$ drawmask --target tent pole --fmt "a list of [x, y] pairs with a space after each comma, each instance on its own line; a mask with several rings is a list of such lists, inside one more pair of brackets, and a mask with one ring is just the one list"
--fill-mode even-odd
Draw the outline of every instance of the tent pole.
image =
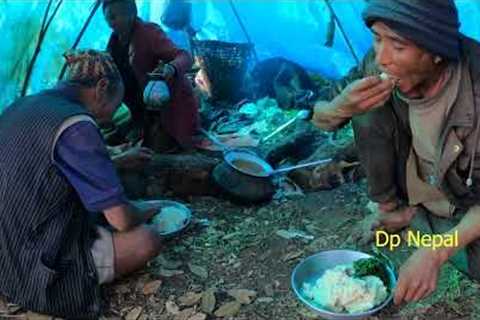
[[[71, 48], [72, 50], [77, 48], [75, 47], [77, 47], [87, 28], [93, 17], [100, 6], [102, 1], [103, 0], [97, 0], [93, 8], [84, 24], [75, 41]], [[58, 81], [62, 80], [64, 75], [66, 71], [67, 64], [65, 63], [64, 63], [58, 78]]]
[[350, 41], [344, 29], [329, 0], [324, 0], [331, 14], [338, 25], [339, 28], [346, 42], [348, 47], [350, 50], [353, 57], [357, 64], [357, 65], [360, 64], [360, 60], [356, 54], [351, 42]]
[[229, 0], [229, 3], [236, 18], [244, 34], [247, 39], [248, 43], [251, 45], [253, 54], [254, 56], [255, 61], [257, 64], [259, 60], [255, 49], [250, 37], [239, 15], [233, 2], [233, 0]]
[[49, 0], [42, 20], [42, 24], [40, 30], [41, 33], [43, 29], [44, 31], [45, 25], [46, 27], [48, 16], [49, 11], [50, 13], [50, 8], [52, 4], [53, 0]]
[[58, 10], [63, 2], [63, 0], [59, 0], [52, 14], [49, 19], [47, 19], [49, 10], [53, 0], [50, 0], [47, 6], [43, 20], [41, 28], [37, 42], [32, 58], [28, 66], [26, 74], [22, 88], [21, 95], [22, 97], [26, 95], [26, 92], [28, 88], [29, 83], [35, 62], [40, 52], [41, 46], [49, 26], [58, 11]]

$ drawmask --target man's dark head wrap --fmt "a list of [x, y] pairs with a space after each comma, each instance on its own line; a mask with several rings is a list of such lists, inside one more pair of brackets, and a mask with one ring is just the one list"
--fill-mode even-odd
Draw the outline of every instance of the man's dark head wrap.
[[123, 3], [128, 5], [128, 7], [132, 14], [137, 15], [137, 8], [135, 0], [103, 0], [102, 3], [102, 8], [105, 13], [106, 8], [112, 4], [117, 3]]
[[363, 12], [362, 16], [367, 26], [371, 27], [373, 23], [379, 20], [383, 22], [401, 36], [412, 41], [417, 45], [425, 49], [431, 53], [450, 60], [458, 60], [460, 57], [460, 41], [461, 35], [459, 31], [460, 24], [457, 9], [453, 0], [368, 0], [367, 6]]

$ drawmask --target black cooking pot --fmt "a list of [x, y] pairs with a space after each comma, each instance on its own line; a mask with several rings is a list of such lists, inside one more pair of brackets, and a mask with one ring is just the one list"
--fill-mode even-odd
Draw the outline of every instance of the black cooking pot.
[[278, 169], [274, 169], [271, 165], [255, 152], [249, 149], [240, 148], [238, 149], [233, 149], [218, 141], [216, 137], [202, 129], [201, 131], [214, 143], [222, 148], [223, 154], [224, 162], [216, 166], [213, 171], [213, 180], [224, 191], [235, 199], [250, 202], [259, 202], [269, 200], [275, 192], [275, 187], [271, 178], [275, 174], [285, 173], [295, 169], [317, 165], [330, 162], [331, 159], [318, 160], [304, 164]]
[[234, 200], [248, 204], [253, 203], [257, 203], [270, 200], [275, 192], [275, 188], [271, 179], [247, 175], [233, 168], [231, 165], [224, 161], [215, 167], [212, 173], [212, 178], [217, 186]]
[[274, 169], [271, 165], [253, 151], [242, 149], [232, 149], [224, 153], [224, 162], [217, 166], [213, 172], [213, 177], [216, 184], [227, 193], [237, 199], [250, 202], [259, 202], [271, 199], [275, 192], [275, 186], [272, 180], [273, 175], [289, 172], [295, 169], [323, 164], [331, 161], [331, 159], [326, 159], [318, 160], [303, 164], [278, 169]]

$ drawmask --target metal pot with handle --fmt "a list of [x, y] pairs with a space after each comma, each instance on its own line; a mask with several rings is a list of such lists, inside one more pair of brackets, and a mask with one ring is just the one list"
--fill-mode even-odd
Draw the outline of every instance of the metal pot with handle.
[[274, 193], [274, 186], [271, 177], [277, 174], [282, 174], [293, 170], [327, 163], [332, 161], [332, 159], [324, 159], [278, 169], [274, 169], [268, 162], [251, 150], [243, 149], [233, 149], [223, 144], [215, 137], [204, 130], [201, 130], [211, 141], [221, 147], [223, 151], [224, 162], [217, 166], [214, 170], [213, 176], [215, 181], [223, 190], [237, 198], [245, 197], [245, 200], [256, 201], [269, 200]]
[[274, 169], [271, 165], [262, 158], [255, 154], [247, 151], [237, 150], [232, 150], [224, 153], [224, 160], [233, 168], [247, 175], [262, 178], [267, 178], [277, 174], [287, 173], [288, 172], [296, 169], [319, 165], [331, 162], [331, 158], [318, 160], [307, 163], [287, 167], [278, 169]]

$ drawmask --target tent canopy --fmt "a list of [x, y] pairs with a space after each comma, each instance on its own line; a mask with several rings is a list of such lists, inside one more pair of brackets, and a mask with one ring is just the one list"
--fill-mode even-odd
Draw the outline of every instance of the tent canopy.
[[[355, 64], [354, 54], [361, 58], [371, 45], [371, 34], [362, 22], [361, 12], [365, 5], [364, 0], [328, 0], [340, 23], [341, 29], [337, 23], [332, 34], [332, 15], [326, 0], [191, 0], [192, 10], [192, 27], [197, 31], [197, 38], [201, 40], [218, 40], [230, 42], [247, 42], [247, 38], [232, 8], [233, 4], [254, 46], [259, 59], [281, 56], [298, 63], [307, 69], [333, 79], [341, 77]], [[3, 38], [2, 49], [0, 53], [0, 81], [2, 88], [0, 95], [0, 111], [20, 95], [27, 70], [34, 53], [46, 10], [50, 2], [48, 21], [58, 4], [58, 10], [51, 20], [34, 64], [26, 93], [32, 93], [53, 85], [57, 80], [63, 64], [62, 53], [71, 48], [97, 0], [5, 0], [0, 2], [0, 24]], [[79, 43], [78, 48], [104, 49], [110, 32], [103, 16], [102, 10], [98, 9], [89, 24]], [[461, 29], [464, 34], [480, 40], [480, 26], [477, 22], [480, 14], [480, 1], [456, 0], [462, 23]], [[140, 17], [159, 24], [168, 0], [137, 0]], [[188, 47], [188, 39], [185, 32], [171, 30], [163, 26], [173, 40], [181, 47]], [[349, 46], [344, 35], [348, 36]]]

